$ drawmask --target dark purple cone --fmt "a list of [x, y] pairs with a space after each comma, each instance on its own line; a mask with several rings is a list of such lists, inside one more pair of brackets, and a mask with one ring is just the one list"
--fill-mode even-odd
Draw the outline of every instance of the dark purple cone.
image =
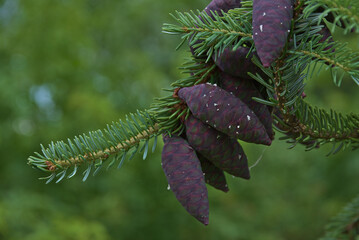
[[164, 136], [164, 146], [162, 152], [162, 166], [171, 189], [174, 193], [177, 199], [188, 212], [194, 217], [205, 225], [208, 225], [209, 221], [209, 210], [208, 195], [206, 186], [199, 160], [195, 152], [188, 142], [182, 138], [177, 136], [167, 137], [169, 136]]
[[223, 133], [224, 133], [233, 138], [238, 138], [244, 141], [267, 145], [271, 145], [271, 140], [267, 134], [265, 128], [256, 115], [239, 98], [216, 86], [208, 84], [200, 84], [192, 87], [181, 88], [178, 92], [178, 96], [186, 102], [193, 115], [197, 118]]
[[269, 67], [273, 61], [279, 57], [287, 39], [288, 34], [290, 30], [291, 22], [293, 15], [293, 4], [292, 0], [253, 0], [253, 19], [252, 23], [253, 27], [253, 38], [258, 55], [264, 67]]
[[247, 158], [242, 148], [236, 139], [228, 137], [228, 136], [205, 124], [200, 120], [191, 115], [185, 120], [186, 130], [186, 134], [188, 142], [194, 149], [206, 158], [211, 162], [217, 167], [227, 172], [232, 175], [243, 178], [248, 179], [250, 178], [250, 175], [248, 167]]
[[[329, 22], [334, 24], [335, 20], [336, 17], [333, 14], [333, 12], [329, 12], [325, 17], [325, 19]], [[347, 27], [346, 26], [345, 21], [344, 23], [343, 19], [338, 19], [340, 20], [337, 20], [335, 24], [340, 27], [343, 28]], [[326, 9], [322, 8], [324, 7], [320, 7], [314, 12], [319, 13], [321, 13], [325, 11]], [[351, 32], [355, 32], [355, 26], [351, 31]]]
[[222, 170], [217, 167], [204, 157], [201, 154], [197, 153], [197, 155], [200, 161], [205, 180], [205, 182], [215, 188], [224, 192], [228, 192], [229, 190], [226, 180], [223, 170]]
[[264, 99], [254, 84], [253, 80], [247, 79], [243, 79], [237, 78], [223, 72], [220, 72], [220, 79], [221, 87], [228, 92], [232, 92], [235, 96], [239, 98], [252, 110], [262, 123], [264, 126], [270, 139], [274, 140], [274, 134], [272, 126], [272, 117], [266, 105], [259, 103], [251, 98], [255, 97]]
[[240, 47], [234, 51], [230, 48], [226, 48], [220, 55], [215, 62], [219, 69], [225, 72], [234, 76], [245, 78], [252, 78], [246, 73], [250, 72], [254, 74], [263, 72], [259, 69], [251, 60], [253, 56], [253, 52], [248, 55], [249, 49], [250, 48]]

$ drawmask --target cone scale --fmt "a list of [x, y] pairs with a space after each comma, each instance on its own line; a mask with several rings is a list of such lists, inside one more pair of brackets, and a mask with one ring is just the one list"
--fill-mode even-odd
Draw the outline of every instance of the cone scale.
[[271, 144], [271, 140], [268, 135], [263, 125], [250, 108], [238, 98], [224, 90], [216, 86], [208, 84], [201, 84], [191, 87], [182, 88], [178, 92], [178, 96], [185, 101], [194, 116], [217, 130], [233, 138], [237, 138], [247, 142], [269, 145]]
[[228, 136], [205, 124], [198, 119], [193, 116], [189, 116], [185, 122], [186, 128], [186, 134], [188, 142], [193, 148], [207, 159], [217, 167], [225, 171], [234, 176], [240, 177], [245, 179], [249, 179], [250, 177], [247, 160], [247, 158], [242, 148], [236, 139], [228, 137]]

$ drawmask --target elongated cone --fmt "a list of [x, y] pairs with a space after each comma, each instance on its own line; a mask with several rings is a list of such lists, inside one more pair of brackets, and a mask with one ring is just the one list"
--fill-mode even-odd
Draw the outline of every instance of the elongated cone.
[[238, 8], [242, 7], [241, 6], [241, 0], [212, 0], [207, 6], [204, 10], [210, 17], [211, 15], [211, 11], [215, 11], [220, 15], [222, 15], [220, 11], [227, 12], [231, 9]]
[[214, 58], [216, 64], [220, 70], [237, 77], [246, 78], [252, 78], [246, 73], [250, 72], [254, 74], [258, 73], [262, 73], [259, 67], [258, 67], [251, 61], [253, 54], [258, 55], [252, 52], [252, 53], [248, 55], [249, 49], [250, 48], [240, 47], [234, 51], [230, 48], [226, 48], [216, 60]]
[[259, 119], [264, 126], [270, 139], [274, 140], [274, 134], [272, 126], [272, 122], [273, 122], [271, 114], [269, 111], [267, 106], [256, 101], [252, 99], [253, 97], [262, 98], [262, 96], [254, 84], [253, 80], [241, 78], [237, 78], [228, 74], [222, 72], [219, 74], [221, 87], [228, 92], [232, 92], [235, 96], [239, 98], [252, 110]]
[[220, 169], [200, 154], [198, 152], [197, 155], [200, 161], [205, 180], [206, 183], [214, 187], [215, 188], [224, 192], [228, 192], [229, 190], [226, 180], [223, 170]]
[[186, 102], [193, 115], [197, 118], [223, 133], [224, 133], [233, 138], [238, 138], [244, 141], [266, 145], [270, 145], [271, 141], [263, 125], [258, 118], [247, 105], [238, 98], [219, 87], [208, 84], [200, 84], [192, 87], [181, 88], [178, 92], [178, 96]]
[[167, 137], [169, 136], [164, 136], [164, 146], [162, 152], [162, 166], [169, 184], [170, 188], [174, 193], [177, 199], [188, 212], [194, 217], [205, 225], [208, 225], [209, 219], [209, 211], [208, 194], [203, 174], [199, 160], [195, 152], [185, 139], [177, 136]]
[[194, 149], [206, 158], [216, 166], [221, 169], [235, 176], [244, 178], [249, 180], [250, 176], [248, 167], [247, 158], [242, 148], [236, 139], [230, 137], [220, 132], [204, 123], [200, 120], [191, 115], [185, 120], [186, 130], [186, 134], [188, 142]]
[[[333, 44], [329, 44], [334, 42], [332, 36], [332, 35], [329, 29], [325, 24], [324, 22], [321, 22], [322, 28], [317, 34], [321, 35], [321, 40], [320, 38], [319, 43], [325, 43], [323, 42], [328, 41], [329, 45], [322, 50], [325, 51], [330, 50], [331, 52], [335, 52], [335, 48], [334, 48]], [[328, 62], [325, 62], [325, 64], [330, 65], [332, 65]], [[320, 47], [322, 47], [321, 45]], [[314, 57], [313, 59], [315, 59]]]
[[[322, 43], [326, 41], [329, 37], [330, 38], [329, 40], [328, 41], [332, 43], [333, 41], [333, 39], [331, 38], [330, 37], [332, 37], [332, 34], [331, 33], [327, 26], [326, 28], [326, 26], [324, 22], [323, 25], [324, 25], [323, 28], [319, 31], [319, 35], [320, 34], [323, 36], [321, 40], [319, 41]], [[323, 49], [326, 50], [332, 49], [333, 53], [335, 51], [334, 47], [333, 50], [331, 45]]]
[[[334, 23], [335, 19], [335, 17], [332, 12], [328, 12], [330, 13], [326, 14], [325, 18], [328, 22], [333, 23]], [[319, 13], [321, 13], [325, 11], [326, 11], [327, 8], [320, 7], [314, 12]]]
[[291, 22], [293, 15], [293, 0], [253, 0], [253, 17], [252, 21], [253, 31], [253, 38], [257, 52], [264, 67], [269, 67], [273, 61], [279, 57], [286, 42], [288, 34], [290, 31]]

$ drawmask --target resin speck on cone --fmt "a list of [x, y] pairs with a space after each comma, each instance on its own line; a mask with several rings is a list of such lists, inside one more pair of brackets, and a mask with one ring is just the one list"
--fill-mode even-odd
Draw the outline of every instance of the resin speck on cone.
[[232, 92], [235, 96], [239, 98], [252, 110], [259, 119], [264, 126], [270, 139], [274, 140], [274, 133], [272, 125], [273, 122], [271, 114], [267, 106], [256, 101], [251, 98], [255, 97], [263, 99], [261, 94], [254, 84], [253, 80], [249, 79], [235, 77], [226, 73], [222, 72], [219, 75], [220, 86], [228, 92]]
[[258, 73], [263, 74], [260, 68], [253, 63], [251, 59], [252, 59], [253, 55], [257, 55], [255, 51], [248, 54], [250, 48], [242, 47], [237, 48], [239, 49], [233, 50], [227, 47], [215, 60], [215, 56], [213, 54], [213, 58], [215, 61], [215, 63], [220, 70], [227, 73], [237, 77], [252, 79], [248, 74], [249, 71], [254, 74]]
[[215, 188], [224, 192], [228, 192], [229, 190], [226, 180], [224, 172], [204, 157], [199, 153], [197, 153], [197, 155], [200, 161], [205, 180], [205, 182]]
[[165, 173], [170, 188], [173, 192], [177, 199], [190, 214], [206, 226], [209, 222], [209, 206], [207, 189], [199, 160], [195, 152], [185, 139], [178, 136], [170, 137], [163, 135], [164, 145], [162, 152], [162, 167]]

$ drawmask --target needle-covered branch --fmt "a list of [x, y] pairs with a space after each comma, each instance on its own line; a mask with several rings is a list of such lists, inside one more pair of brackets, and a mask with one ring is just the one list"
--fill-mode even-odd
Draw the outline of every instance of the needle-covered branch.
[[336, 72], [340, 70], [349, 74], [355, 80], [359, 75], [358, 54], [347, 48], [344, 44], [331, 41], [330, 37], [323, 41], [323, 37], [319, 34], [323, 26], [317, 26], [318, 14], [310, 14], [307, 19], [304, 19], [302, 13], [299, 12], [294, 14], [295, 18], [291, 33], [288, 37], [289, 41], [281, 55], [270, 68], [264, 68], [257, 58], [253, 58], [254, 63], [267, 75], [248, 74], [268, 89], [268, 100], [258, 99], [257, 100], [274, 108], [275, 126], [278, 130], [286, 134], [286, 136], [282, 138], [293, 144], [292, 147], [299, 143], [305, 144], [308, 151], [314, 148], [327, 143], [333, 143], [333, 149], [330, 153], [334, 153], [351, 145], [355, 149], [359, 143], [359, 116], [354, 114], [343, 115], [333, 110], [329, 113], [323, 109], [313, 107], [302, 99], [304, 88], [305, 87], [304, 80], [308, 75], [304, 73], [305, 68], [309, 73], [311, 67], [314, 72], [316, 64], [310, 65], [317, 62], [330, 65], [326, 68], [332, 70], [334, 80], [339, 86], [343, 76], [336, 78]]
[[200, 59], [193, 57], [183, 64], [183, 65], [180, 69], [184, 73], [189, 75], [188, 77], [175, 81], [172, 85], [170, 89], [165, 90], [171, 93], [168, 96], [160, 98], [156, 98], [149, 111], [155, 116], [162, 131], [166, 131], [175, 134], [180, 134], [184, 131], [184, 127], [183, 123], [185, 119], [189, 116], [190, 112], [187, 106], [176, 95], [179, 89], [185, 87], [190, 87], [199, 84], [208, 82], [212, 82], [213, 77], [216, 67], [213, 63], [206, 64]]
[[[159, 133], [159, 126], [153, 117], [147, 112], [142, 112], [138, 111], [137, 113], [128, 115], [124, 121], [120, 121], [107, 126], [105, 130], [99, 130], [91, 132], [76, 137], [72, 140], [68, 139], [66, 143], [63, 141], [53, 142], [46, 148], [41, 145], [42, 149], [42, 154], [38, 153], [28, 158], [28, 163], [33, 167], [47, 172], [51, 172], [47, 182], [49, 182], [57, 176], [58, 178], [57, 182], [61, 181], [65, 176], [72, 177], [76, 174], [79, 166], [87, 165], [84, 173], [84, 182], [92, 170], [94, 170], [94, 175], [102, 168], [104, 163], [111, 157], [113, 157], [112, 161], [108, 164], [108, 167], [112, 166], [116, 161], [120, 159], [120, 167], [122, 165], [127, 153], [132, 151], [131, 159], [140, 146], [142, 146], [140, 152], [143, 152], [143, 158], [147, 158], [150, 138], [156, 138]], [[68, 176], [67, 174], [70, 169], [74, 169]], [[153, 150], [155, 149], [156, 141], [155, 139]]]

